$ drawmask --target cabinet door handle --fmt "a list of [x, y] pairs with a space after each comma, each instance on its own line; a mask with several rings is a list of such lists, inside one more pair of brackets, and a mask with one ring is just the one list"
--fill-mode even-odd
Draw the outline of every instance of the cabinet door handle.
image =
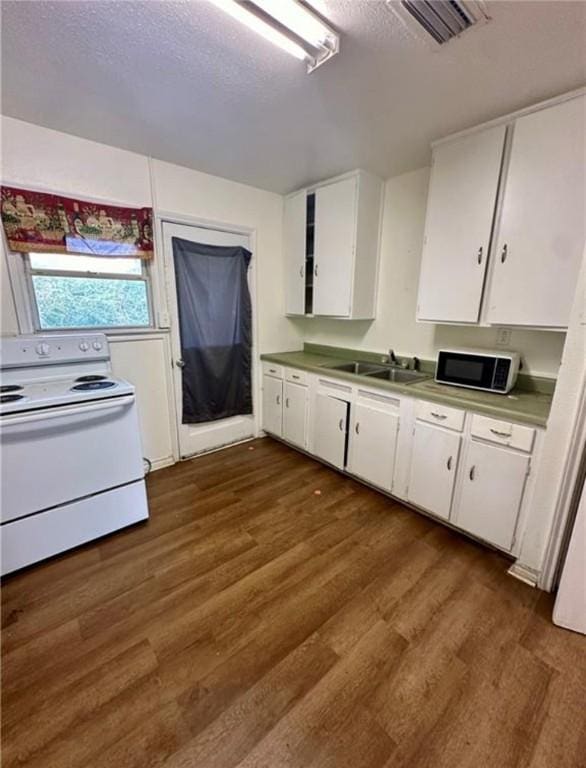
[[444, 420], [448, 417], [444, 414], [440, 414], [436, 412], [431, 412], [430, 415], [439, 420]]
[[314, 266], [314, 276], [317, 277], [318, 275], [318, 266], [317, 262]]
[[276, 397], [276, 401], [277, 405], [280, 405], [281, 402], [280, 395], [277, 395]]
[[300, 277], [303, 278], [304, 276], [304, 268], [302, 265], [299, 270]]
[[480, 265], [482, 263], [483, 253], [483, 248], [482, 246], [478, 249], [477, 258], [477, 263]]
[[451, 455], [447, 460], [447, 467], [448, 471], [451, 471], [452, 466], [452, 462], [453, 458]]
[[344, 420], [342, 417], [339, 422], [339, 427], [340, 431], [344, 431]]
[[289, 408], [289, 398], [286, 398], [285, 403], [285, 407], [288, 408]]
[[355, 431], [358, 436], [359, 433], [359, 422], [356, 422], [355, 427]]
[[469, 471], [469, 478], [472, 482], [474, 480], [475, 476], [475, 465], [472, 465]]
[[490, 428], [490, 432], [499, 437], [507, 437], [505, 438], [511, 437], [511, 433], [509, 432], [505, 432], [497, 430], [493, 428]]
[[504, 244], [501, 253], [501, 263], [505, 263], [508, 253], [508, 248], [507, 244]]

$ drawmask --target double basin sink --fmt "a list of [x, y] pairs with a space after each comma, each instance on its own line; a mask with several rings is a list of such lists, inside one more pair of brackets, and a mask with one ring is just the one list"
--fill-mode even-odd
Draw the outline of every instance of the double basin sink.
[[430, 377], [418, 371], [404, 369], [397, 366], [358, 361], [351, 361], [351, 362], [322, 366], [331, 370], [342, 371], [358, 375], [362, 375], [372, 378], [402, 384], [414, 383], [428, 379]]

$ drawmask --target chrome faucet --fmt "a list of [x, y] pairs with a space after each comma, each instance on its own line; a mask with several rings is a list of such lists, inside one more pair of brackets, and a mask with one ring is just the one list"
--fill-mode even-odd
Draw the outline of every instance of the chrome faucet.
[[388, 360], [389, 364], [394, 365], [398, 365], [399, 363], [394, 351], [391, 347], [389, 350], [388, 356]]

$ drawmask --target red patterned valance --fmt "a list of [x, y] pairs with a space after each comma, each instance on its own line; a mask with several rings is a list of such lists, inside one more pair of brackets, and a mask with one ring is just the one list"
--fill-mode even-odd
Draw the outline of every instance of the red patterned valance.
[[3, 186], [1, 216], [10, 249], [21, 252], [42, 252], [69, 253], [110, 257], [136, 257], [149, 260], [153, 257], [152, 226], [152, 208], [130, 208], [100, 204], [54, 195]]

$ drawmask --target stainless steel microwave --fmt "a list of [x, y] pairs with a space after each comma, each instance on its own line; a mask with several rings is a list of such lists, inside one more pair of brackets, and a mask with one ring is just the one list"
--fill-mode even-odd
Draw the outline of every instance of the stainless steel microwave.
[[517, 352], [504, 353], [500, 351], [476, 349], [444, 349], [439, 351], [435, 375], [435, 379], [438, 383], [475, 389], [504, 394], [509, 392], [515, 386], [520, 363], [520, 356]]

